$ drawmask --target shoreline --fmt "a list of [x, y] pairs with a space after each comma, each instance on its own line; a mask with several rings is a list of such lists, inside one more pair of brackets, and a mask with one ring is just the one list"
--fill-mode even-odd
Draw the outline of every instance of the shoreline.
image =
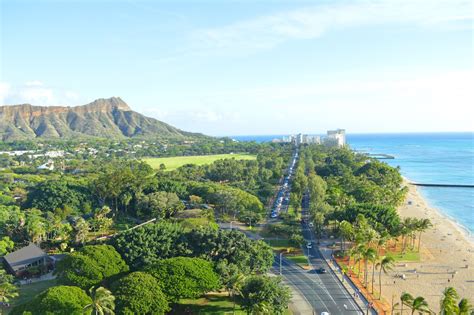
[[[423, 296], [427, 301], [431, 310], [439, 312], [439, 303], [444, 289], [451, 286], [456, 289], [461, 298], [468, 298], [470, 302], [474, 300], [474, 239], [467, 229], [435, 207], [430, 206], [428, 199], [423, 196], [418, 187], [409, 184], [405, 177], [403, 186], [409, 187], [405, 202], [397, 210], [401, 217], [429, 218], [433, 226], [421, 236], [420, 261], [398, 261], [391, 272], [382, 275], [383, 294], [386, 301], [391, 301], [393, 296], [398, 301], [401, 294], [406, 291], [414, 296]], [[404, 280], [396, 275], [405, 275]]]
[[449, 215], [445, 213], [441, 209], [437, 207], [432, 205], [428, 197], [425, 196], [422, 191], [422, 187], [419, 187], [415, 185], [410, 184], [411, 181], [406, 177], [402, 175], [403, 179], [403, 185], [409, 188], [409, 191], [415, 191], [417, 196], [420, 199], [422, 199], [424, 205], [432, 212], [437, 215], [458, 230], [465, 240], [469, 242], [474, 246], [474, 233], [470, 229], [459, 222], [456, 218]]

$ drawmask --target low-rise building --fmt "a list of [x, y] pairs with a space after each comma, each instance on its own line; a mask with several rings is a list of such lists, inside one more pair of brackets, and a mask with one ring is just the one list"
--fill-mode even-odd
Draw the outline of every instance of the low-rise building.
[[29, 245], [11, 253], [3, 257], [5, 266], [9, 272], [18, 277], [20, 277], [28, 273], [28, 270], [33, 267], [37, 267], [45, 270], [49, 269], [52, 265], [52, 261], [47, 254], [36, 245], [31, 242]]

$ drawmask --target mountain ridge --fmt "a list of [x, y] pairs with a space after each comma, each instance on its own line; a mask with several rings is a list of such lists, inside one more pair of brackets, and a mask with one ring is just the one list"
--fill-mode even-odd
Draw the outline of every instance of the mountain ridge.
[[82, 137], [113, 138], [152, 137], [180, 138], [193, 137], [200, 137], [204, 135], [183, 131], [156, 119], [148, 117], [134, 111], [119, 97], [99, 98], [88, 104], [75, 106], [41, 106], [28, 104], [6, 105], [0, 106], [0, 139], [4, 141], [27, 140], [42, 138], [47, 139]]

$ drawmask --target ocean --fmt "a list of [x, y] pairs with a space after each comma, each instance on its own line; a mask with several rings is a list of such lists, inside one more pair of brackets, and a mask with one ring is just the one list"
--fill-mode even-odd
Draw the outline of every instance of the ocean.
[[[474, 133], [405, 133], [401, 134], [347, 134], [347, 142], [352, 149], [365, 152], [394, 155], [395, 159], [391, 160], [382, 160], [393, 166], [399, 166], [403, 176], [414, 182], [441, 184], [474, 184]], [[442, 213], [467, 229], [472, 235], [474, 231], [474, 188], [449, 188], [419, 187], [419, 190], [430, 206], [439, 209]], [[241, 141], [251, 141], [264, 142], [283, 137], [279, 135], [271, 135], [267, 136], [235, 136], [231, 138]]]

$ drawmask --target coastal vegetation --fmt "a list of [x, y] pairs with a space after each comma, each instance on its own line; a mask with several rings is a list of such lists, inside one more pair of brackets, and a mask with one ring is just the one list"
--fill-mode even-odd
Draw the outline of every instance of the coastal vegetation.
[[[267, 294], [273, 293], [282, 302], [266, 308], [276, 314], [286, 312], [289, 294], [285, 286], [275, 279], [269, 280], [265, 275], [274, 263], [272, 249], [265, 242], [252, 240], [240, 232], [219, 229], [219, 222], [238, 220], [250, 225], [258, 223], [265, 215], [265, 204], [269, 201], [291, 155], [292, 146], [279, 144], [236, 144], [232, 141], [210, 142], [204, 139], [201, 144], [190, 144], [182, 147], [215, 148], [217, 154], [229, 153], [240, 147], [241, 153], [211, 156], [203, 166], [187, 163], [175, 169], [159, 168], [155, 170], [147, 163], [130, 155], [120, 156], [97, 153], [95, 164], [88, 161], [88, 150], [73, 154], [67, 159], [59, 157], [54, 162], [62, 167], [48, 170], [26, 167], [32, 160], [27, 156], [4, 156], [0, 204], [0, 248], [3, 254], [7, 254], [32, 242], [50, 252], [64, 256], [57, 263], [54, 271], [55, 281], [45, 281], [41, 287], [35, 283], [22, 285], [19, 300], [13, 277], [2, 277], [2, 300], [16, 306], [7, 310], [15, 315], [33, 311], [34, 303], [43, 303], [43, 308], [35, 309], [34, 313], [45, 314], [51, 311], [72, 314], [102, 310], [106, 313], [128, 314], [149, 313], [162, 314], [183, 308], [183, 301], [196, 301], [225, 290], [233, 297], [225, 303], [235, 304], [232, 309], [245, 309], [242, 289], [249, 283], [264, 283]], [[23, 277], [35, 277], [48, 272], [45, 268], [30, 267], [23, 272]], [[172, 151], [182, 145], [167, 143], [167, 150]], [[78, 144], [65, 142], [60, 145], [66, 149]], [[41, 288], [41, 292], [26, 289], [31, 286]], [[48, 142], [47, 147], [56, 145]]]
[[[301, 249], [305, 242], [301, 230], [302, 206], [307, 205], [312, 225], [319, 239], [332, 235], [337, 245], [335, 255], [347, 274], [356, 277], [374, 299], [382, 299], [382, 275], [389, 272], [396, 261], [417, 256], [422, 246], [421, 236], [432, 225], [429, 220], [400, 217], [395, 209], [404, 201], [406, 192], [398, 170], [376, 160], [353, 152], [349, 149], [310, 145], [300, 147], [300, 157], [292, 180], [289, 211], [281, 214], [277, 223], [254, 227], [266, 219], [269, 204], [273, 203], [276, 190], [289, 164], [294, 147], [289, 144], [243, 144], [227, 140], [213, 142], [207, 138], [199, 142], [188, 144], [167, 142], [165, 150], [153, 158], [166, 156], [172, 152], [178, 152], [182, 155], [174, 159], [183, 164], [173, 166], [160, 159], [154, 167], [141, 158], [149, 155], [155, 147], [143, 142], [112, 143], [93, 140], [94, 145], [98, 145], [94, 163], [90, 161], [88, 145], [71, 142], [62, 143], [60, 147], [73, 153], [68, 158], [60, 157], [55, 160], [60, 167], [50, 170], [36, 169], [39, 162], [27, 156], [2, 156], [0, 203], [0, 252], [5, 255], [32, 242], [52, 253], [65, 255], [57, 264], [53, 275], [58, 278], [28, 293], [28, 283], [18, 290], [11, 276], [0, 276], [3, 301], [15, 305], [10, 311], [14, 314], [30, 311], [36, 303], [44, 303], [44, 308], [34, 310], [44, 315], [53, 308], [73, 314], [85, 310], [92, 313], [99, 309], [120, 314], [155, 313], [178, 313], [189, 308], [198, 310], [206, 307], [214, 296], [219, 307], [249, 313], [282, 314], [286, 312], [290, 294], [279, 278], [266, 277], [274, 261], [274, 252], [284, 252], [288, 259], [304, 267], [308, 262]], [[220, 226], [239, 222], [264, 237], [265, 241], [253, 240], [237, 230], [223, 230]], [[31, 277], [43, 274], [48, 270], [32, 267], [25, 271], [24, 276]], [[201, 165], [190, 154], [210, 154]], [[411, 307], [424, 310], [423, 300], [414, 298]], [[10, 144], [10, 148], [37, 146], [26, 142], [21, 144]], [[72, 303], [66, 303], [61, 294], [67, 290]], [[138, 145], [134, 154], [117, 148], [133, 148]], [[51, 142], [42, 146], [51, 148], [58, 144]]]

